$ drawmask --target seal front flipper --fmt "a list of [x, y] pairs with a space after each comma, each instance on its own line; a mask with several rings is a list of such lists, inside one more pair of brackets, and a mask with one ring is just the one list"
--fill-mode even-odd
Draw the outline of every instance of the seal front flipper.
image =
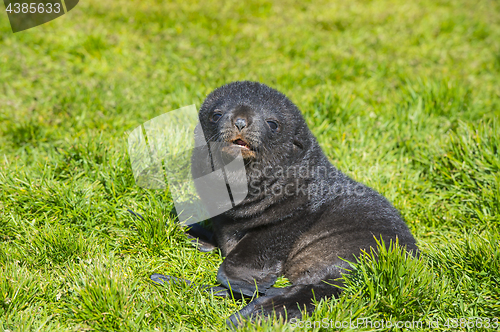
[[165, 275], [154, 273], [156, 274], [151, 275], [150, 278], [153, 281], [160, 284], [166, 284], [164, 283], [171, 284], [179, 284], [184, 283], [188, 285], [188, 286], [192, 286], [192, 282], [188, 280], [171, 276], [167, 275]]
[[[198, 250], [202, 252], [209, 252], [214, 250], [217, 246], [214, 240], [213, 233], [202, 226], [198, 224], [193, 224], [186, 232], [186, 234], [190, 240], [190, 242], [196, 245]], [[132, 209], [127, 209], [128, 212], [137, 219], [145, 221], [145, 218], [140, 214], [131, 210]]]
[[127, 209], [128, 212], [133, 216], [137, 218], [139, 218], [144, 221], [145, 221], [144, 217], [140, 214], [131, 210], [132, 209]]
[[[198, 286], [189, 280], [175, 277], [172, 276], [159, 274], [156, 273], [152, 275], [151, 274], [150, 279], [156, 283], [163, 285], [168, 284], [185, 284], [190, 287]], [[213, 293], [214, 296], [226, 298], [231, 297], [233, 295], [227, 288], [220, 286], [198, 285], [206, 292]], [[236, 299], [241, 299], [242, 297], [236, 292], [233, 297]]]
[[212, 251], [216, 248], [216, 244], [214, 240], [213, 233], [202, 226], [198, 224], [192, 224], [186, 232], [186, 234], [190, 240], [190, 242], [196, 245], [198, 250], [202, 252], [208, 252]]
[[315, 308], [313, 303], [314, 299], [319, 300], [326, 297], [338, 297], [341, 291], [339, 287], [325, 282], [321, 282], [313, 285], [294, 285], [283, 288], [273, 288], [268, 291], [266, 295], [255, 299], [239, 311], [235, 313], [227, 319], [226, 323], [231, 328], [241, 326], [244, 320], [254, 321], [258, 318], [268, 318], [275, 314], [277, 317], [281, 317], [285, 320], [289, 320], [292, 318], [297, 318], [301, 319], [304, 311], [310, 314]]
[[194, 244], [200, 252], [210, 252], [214, 250], [215, 250], [216, 246], [212, 243], [195, 237], [189, 234], [187, 234], [187, 236], [190, 240], [190, 242]]

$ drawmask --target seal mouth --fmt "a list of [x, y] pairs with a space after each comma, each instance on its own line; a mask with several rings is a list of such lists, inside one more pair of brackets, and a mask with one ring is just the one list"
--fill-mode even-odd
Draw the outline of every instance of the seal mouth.
[[241, 139], [237, 139], [232, 142], [234, 147], [234, 145], [243, 149], [250, 150], [250, 147], [248, 143]]

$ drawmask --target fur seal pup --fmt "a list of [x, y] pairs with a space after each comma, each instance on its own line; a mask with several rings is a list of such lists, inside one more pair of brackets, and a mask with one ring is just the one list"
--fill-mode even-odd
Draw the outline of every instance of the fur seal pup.
[[[258, 297], [228, 319], [228, 325], [238, 325], [241, 319], [275, 314], [288, 318], [301, 317], [301, 310], [314, 311], [313, 298], [318, 299], [340, 295], [342, 283], [339, 279], [349, 266], [344, 260], [352, 261], [364, 250], [377, 247], [376, 239], [382, 238], [386, 244], [397, 239], [401, 245], [414, 254], [418, 251], [414, 238], [397, 210], [378, 192], [346, 176], [330, 163], [311, 132], [297, 107], [283, 94], [261, 83], [245, 81], [238, 81], [219, 87], [207, 96], [199, 111], [199, 117], [205, 140], [225, 144], [219, 155], [193, 154], [192, 165], [204, 165], [199, 168], [193, 166], [193, 177], [200, 177], [199, 169], [214, 167], [220, 158], [234, 158], [240, 150], [245, 163], [246, 179], [239, 179], [248, 183], [248, 193], [245, 199], [228, 211], [212, 219], [215, 241], [225, 258], [218, 271], [217, 278], [221, 285], [213, 290], [231, 289], [234, 294], [250, 297], [258, 293]], [[279, 276], [286, 276], [292, 283], [290, 287], [272, 288]], [[200, 199], [209, 201], [210, 192], [200, 190]], [[169, 277], [156, 275], [156, 280], [173, 280]], [[211, 246], [206, 235], [203, 245]], [[220, 294], [228, 296], [227, 291]]]

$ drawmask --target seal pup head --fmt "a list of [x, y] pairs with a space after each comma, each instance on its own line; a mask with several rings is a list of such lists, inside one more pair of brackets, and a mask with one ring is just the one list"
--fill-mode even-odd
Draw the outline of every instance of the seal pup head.
[[251, 164], [253, 169], [276, 165], [293, 164], [293, 160], [311, 144], [311, 134], [298, 108], [283, 94], [261, 83], [246, 81], [236, 81], [220, 87], [208, 95], [201, 107], [199, 113], [199, 119], [207, 142], [217, 142], [223, 144], [222, 153], [230, 157], [235, 157], [240, 150], [247, 166]]

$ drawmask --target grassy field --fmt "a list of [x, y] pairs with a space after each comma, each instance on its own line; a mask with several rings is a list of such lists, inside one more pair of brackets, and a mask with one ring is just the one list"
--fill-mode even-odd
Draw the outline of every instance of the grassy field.
[[[173, 204], [168, 192], [142, 189], [135, 185], [128, 156], [125, 133], [153, 117], [188, 104], [200, 105], [206, 94], [222, 84], [236, 80], [259, 80], [285, 93], [298, 105], [329, 159], [345, 173], [381, 192], [401, 211], [423, 251], [420, 260], [409, 259], [393, 248], [383, 250], [377, 262], [368, 254], [354, 268], [342, 298], [319, 302], [317, 310], [301, 326], [325, 319], [339, 322], [359, 319], [424, 322], [413, 329], [426, 329], [432, 321], [439, 330], [474, 330], [500, 319], [500, 5], [499, 1], [432, 0], [275, 1], [173, 2], [161, 1], [84, 1], [63, 17], [39, 27], [13, 35], [5, 12], [0, 14], [0, 331], [54, 331], [77, 330], [122, 331], [225, 330], [225, 319], [245, 304], [239, 301], [218, 299], [195, 288], [155, 285], [147, 278], [154, 272], [187, 278], [201, 284], [214, 284], [217, 268], [222, 260], [219, 253], [202, 254], [195, 249], [171, 215]], [[292, 331], [296, 325], [267, 321], [258, 330]], [[145, 221], [133, 219], [127, 208], [143, 214]]]

